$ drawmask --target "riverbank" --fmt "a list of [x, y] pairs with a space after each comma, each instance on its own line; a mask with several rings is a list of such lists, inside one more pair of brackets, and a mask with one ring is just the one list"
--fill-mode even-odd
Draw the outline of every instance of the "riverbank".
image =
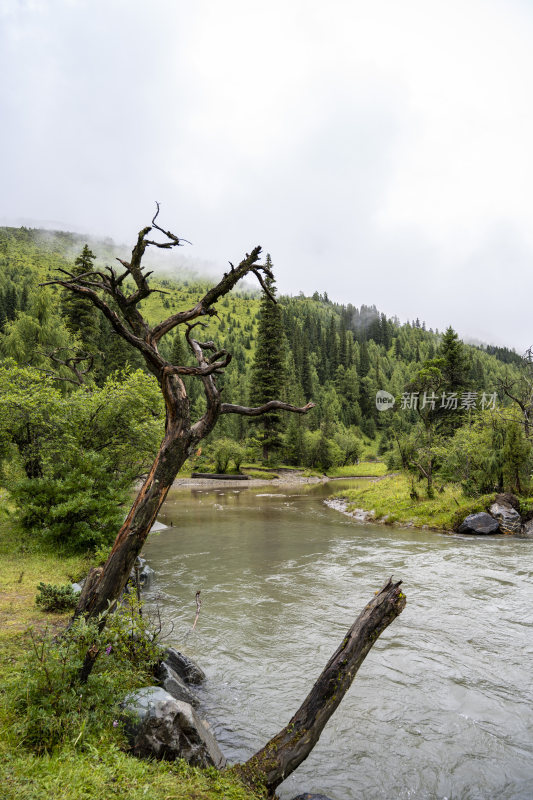
[[[30, 540], [23, 540], [14, 526], [4, 518], [0, 522], [0, 557], [2, 561], [2, 586], [0, 594], [0, 741], [0, 782], [3, 800], [105, 800], [111, 797], [123, 800], [147, 796], [156, 800], [246, 800], [257, 800], [257, 796], [232, 776], [212, 769], [204, 770], [190, 767], [184, 762], [152, 762], [139, 760], [127, 754], [125, 740], [119, 726], [113, 724], [118, 714], [116, 705], [122, 697], [98, 710], [102, 723], [97, 727], [88, 725], [91, 692], [95, 692], [93, 675], [87, 685], [83, 708], [81, 703], [63, 720], [75, 733], [53, 749], [37, 754], [21, 732], [28, 727], [23, 716], [29, 712], [16, 705], [21, 683], [35, 678], [30, 662], [46, 631], [50, 636], [65, 626], [70, 613], [46, 613], [34, 605], [38, 582], [69, 583], [87, 572], [88, 560], [77, 556], [64, 557], [40, 547]], [[35, 724], [41, 729], [50, 724], [50, 695], [41, 709], [29, 708], [36, 715]], [[146, 680], [130, 666], [123, 676], [125, 690]], [[57, 717], [55, 723], [63, 725], [61, 718]]]
[[245, 482], [241, 479], [231, 480], [231, 474], [226, 478], [222, 479], [202, 478], [194, 478], [186, 476], [176, 478], [172, 488], [238, 488], [274, 486], [285, 486], [294, 487], [300, 485], [309, 485], [338, 480], [363, 479], [381, 479], [387, 472], [385, 464], [381, 462], [361, 462], [356, 465], [335, 468], [326, 473], [319, 473], [311, 474], [309, 470], [294, 468], [277, 468], [261, 471], [265, 473], [265, 477], [255, 477], [261, 470], [243, 468], [243, 474], [249, 474], [251, 478]]
[[458, 519], [479, 511], [483, 511], [489, 506], [494, 494], [487, 494], [474, 499], [466, 497], [462, 494], [460, 485], [447, 485], [440, 491], [435, 491], [435, 497], [431, 499], [426, 498], [421, 486], [419, 499], [412, 499], [411, 494], [411, 478], [404, 473], [396, 473], [380, 478], [379, 482], [369, 481], [347, 490], [340, 492], [327, 501], [328, 505], [360, 522], [375, 522], [442, 531], [451, 531]]

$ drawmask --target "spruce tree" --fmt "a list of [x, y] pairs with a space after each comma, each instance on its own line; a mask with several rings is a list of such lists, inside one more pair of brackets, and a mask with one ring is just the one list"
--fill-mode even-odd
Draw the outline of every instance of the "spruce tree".
[[[264, 293], [258, 317], [257, 343], [252, 371], [250, 400], [253, 406], [262, 405], [283, 394], [284, 382], [284, 334], [280, 307]], [[267, 461], [270, 451], [281, 447], [281, 433], [284, 427], [279, 411], [263, 415], [258, 421], [259, 429], [258, 437], [263, 449], [263, 459]], [[266, 278], [265, 283], [270, 293], [274, 296], [276, 291], [274, 279]], [[270, 255], [266, 255], [266, 265], [271, 271], [272, 265]]]
[[370, 369], [370, 361], [366, 339], [363, 339], [361, 343], [360, 348], [359, 367], [358, 372], [361, 377], [365, 377], [368, 373]]
[[447, 383], [447, 388], [451, 391], [458, 391], [464, 388], [468, 382], [468, 375], [469, 367], [463, 343], [458, 337], [458, 335], [450, 325], [443, 336], [439, 350], [439, 356], [444, 359], [444, 363], [442, 371]]
[[301, 380], [302, 387], [304, 395], [304, 398], [306, 402], [310, 400], [312, 395], [312, 389], [311, 366], [310, 361], [309, 346], [306, 338], [304, 338], [302, 348]]
[[[71, 292], [64, 291], [61, 303], [61, 310], [64, 317], [67, 329], [79, 339], [83, 350], [94, 354], [98, 349], [98, 342], [100, 331], [100, 317], [98, 311], [90, 301]], [[95, 256], [86, 243], [81, 253], [76, 259], [72, 273], [77, 276], [93, 271]]]
[[182, 335], [181, 331], [178, 329], [175, 334], [172, 341], [172, 345], [169, 358], [170, 363], [176, 366], [181, 366], [187, 364], [188, 362]]

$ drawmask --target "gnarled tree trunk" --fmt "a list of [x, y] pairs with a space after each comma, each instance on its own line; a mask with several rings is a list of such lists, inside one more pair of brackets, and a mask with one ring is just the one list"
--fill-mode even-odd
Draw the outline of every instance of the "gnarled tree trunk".
[[[213, 341], [201, 342], [191, 337], [192, 329], [205, 324], [200, 319], [216, 315], [215, 304], [249, 274], [253, 273], [270, 299], [275, 302], [262, 276], [273, 277], [269, 267], [258, 263], [261, 248], [257, 247], [234, 267], [192, 307], [175, 313], [152, 328], [139, 311], [138, 304], [150, 294], [163, 290], [151, 288], [148, 281], [149, 273], [143, 272], [142, 261], [147, 246], [169, 249], [182, 244], [177, 236], [159, 227], [156, 222], [159, 211], [158, 207], [151, 225], [140, 231], [129, 263], [118, 259], [125, 269], [120, 275], [110, 266], [106, 272], [93, 269], [81, 274], [60, 270], [67, 277], [47, 282], [57, 284], [90, 301], [106, 316], [116, 333], [142, 354], [148, 369], [158, 381], [165, 401], [166, 413], [165, 435], [151, 470], [117, 536], [109, 557], [103, 568], [92, 572], [80, 597], [74, 616], [97, 618], [112, 607], [124, 588], [132, 568], [171, 486], [180, 469], [202, 439], [212, 431], [220, 415], [229, 413], [256, 417], [275, 409], [306, 414], [315, 404], [297, 407], [274, 399], [260, 407], [252, 408], [221, 402], [221, 393], [216, 384], [216, 375], [221, 374], [231, 361], [231, 353], [218, 349]], [[186, 340], [198, 366], [171, 365], [159, 352], [159, 343], [162, 337], [180, 325], [184, 327]], [[188, 396], [182, 379], [184, 375], [196, 377], [202, 382], [206, 401], [206, 411], [198, 421], [191, 422]], [[82, 678], [86, 679], [98, 654], [97, 649], [90, 649], [82, 673]], [[165, 241], [159, 242], [147, 238], [152, 228], [164, 235]], [[129, 294], [128, 282], [132, 278], [136, 288]], [[99, 623], [105, 626], [105, 615]]]

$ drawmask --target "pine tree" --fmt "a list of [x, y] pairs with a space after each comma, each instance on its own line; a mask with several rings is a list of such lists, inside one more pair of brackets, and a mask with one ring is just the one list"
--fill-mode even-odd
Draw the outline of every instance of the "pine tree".
[[181, 366], [187, 364], [185, 349], [181, 332], [178, 328], [174, 336], [170, 353], [170, 363], [176, 366]]
[[[252, 405], [258, 406], [283, 395], [284, 383], [284, 334], [280, 307], [264, 293], [258, 317], [257, 343], [252, 371], [250, 398]], [[260, 427], [258, 438], [262, 444], [264, 460], [268, 460], [269, 452], [280, 447], [283, 425], [280, 413], [273, 412], [262, 416], [257, 423]], [[270, 293], [274, 296], [276, 291], [274, 279], [267, 278], [265, 282]], [[271, 271], [272, 265], [270, 255], [266, 255], [266, 265]]]
[[458, 335], [450, 325], [446, 331], [442, 339], [439, 351], [439, 355], [445, 362], [442, 371], [447, 383], [447, 387], [451, 391], [458, 391], [466, 386], [468, 378], [468, 363], [464, 348], [463, 342], [458, 338]]
[[363, 339], [360, 346], [360, 350], [359, 367], [358, 372], [361, 377], [365, 377], [368, 373], [370, 369], [370, 361], [366, 339]]
[[505, 442], [502, 453], [504, 485], [507, 491], [521, 493], [529, 488], [529, 484], [531, 471], [531, 446], [517, 422], [511, 422], [507, 424], [505, 432]]
[[[72, 292], [64, 291], [61, 303], [61, 309], [68, 330], [77, 336], [83, 349], [94, 354], [98, 349], [97, 345], [100, 332], [100, 317], [93, 304], [89, 301]], [[95, 256], [86, 243], [81, 253], [76, 259], [72, 272], [77, 276], [93, 271]]]
[[305, 401], [309, 401], [312, 395], [312, 390], [311, 367], [309, 355], [309, 346], [306, 338], [304, 338], [302, 346], [301, 382]]

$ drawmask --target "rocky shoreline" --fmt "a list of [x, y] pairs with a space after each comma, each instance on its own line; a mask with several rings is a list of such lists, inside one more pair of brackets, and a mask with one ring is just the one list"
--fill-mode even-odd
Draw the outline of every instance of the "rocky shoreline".
[[[121, 705], [122, 711], [121, 717], [132, 754], [139, 758], [166, 760], [184, 759], [193, 766], [203, 768], [214, 767], [220, 770], [228, 765], [208, 722], [199, 715], [198, 700], [194, 693], [194, 688], [206, 679], [205, 673], [194, 661], [173, 647], [165, 649], [154, 671], [155, 685], [146, 686], [128, 694]], [[292, 800], [331, 800], [324, 795], [303, 793]]]
[[326, 476], [320, 477], [316, 476], [310, 477], [304, 477], [302, 474], [292, 475], [287, 474], [293, 471], [288, 471], [281, 476], [271, 479], [264, 479], [252, 478], [246, 481], [239, 479], [236, 480], [226, 479], [185, 478], [177, 478], [173, 483], [172, 488], [243, 488], [273, 486], [289, 486], [324, 483], [335, 479], [331, 479]]
[[374, 512], [365, 510], [361, 508], [356, 508], [350, 511], [348, 509], [348, 501], [338, 498], [329, 498], [324, 500], [324, 504], [330, 508], [350, 517], [358, 522], [364, 523], [369, 522], [379, 522], [384, 523], [387, 519], [374, 520], [373, 516]]
[[373, 510], [367, 510], [360, 508], [349, 509], [349, 502], [341, 498], [328, 498], [323, 501], [325, 505], [361, 523], [386, 524], [404, 528], [419, 528], [425, 530], [434, 530], [442, 533], [474, 535], [511, 535], [523, 538], [533, 538], [533, 514], [521, 515], [519, 499], [511, 494], [498, 494], [487, 511], [474, 513], [467, 516], [452, 530], [424, 525], [418, 526], [412, 521], [397, 523], [388, 522], [387, 515], [375, 519]]

